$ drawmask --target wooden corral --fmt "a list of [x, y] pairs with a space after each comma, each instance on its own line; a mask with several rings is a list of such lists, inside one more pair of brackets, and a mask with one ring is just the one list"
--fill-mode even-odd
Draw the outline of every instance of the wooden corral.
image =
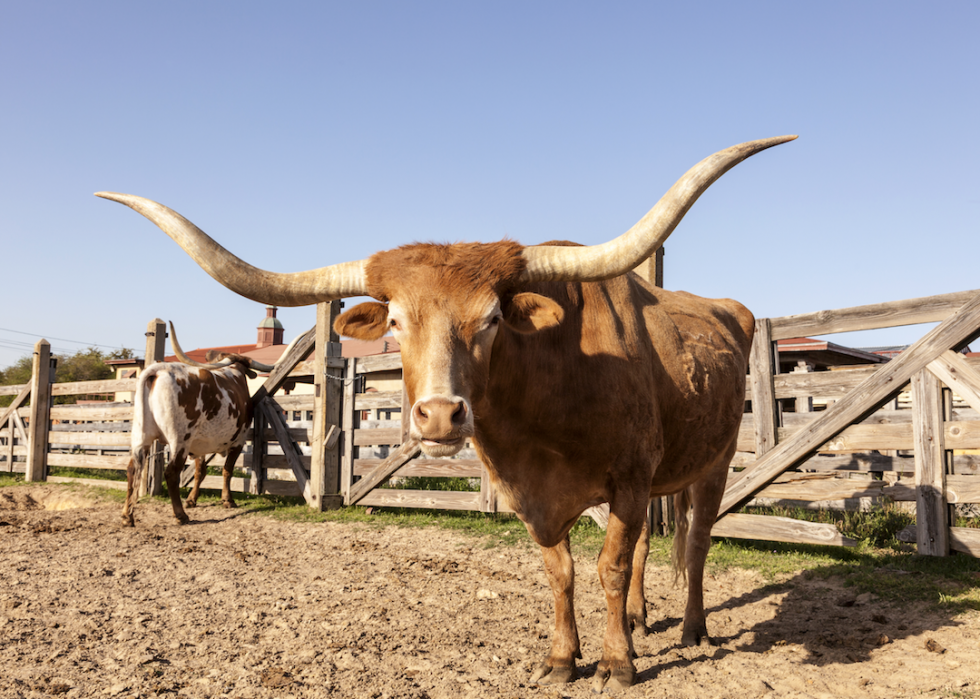
[[[747, 385], [747, 407], [715, 536], [840, 545], [852, 544], [831, 525], [736, 512], [745, 504], [858, 510], [893, 501], [915, 509], [917, 525], [902, 534], [925, 555], [947, 555], [951, 550], [980, 556], [980, 529], [950, 527], [951, 507], [980, 503], [980, 457], [969, 453], [980, 449], [980, 362], [958, 352], [980, 332], [980, 290], [940, 296], [758, 321]], [[340, 304], [319, 305], [316, 326], [294, 346], [292, 355], [254, 395], [256, 420], [240, 465], [247, 477], [234, 479], [233, 488], [242, 492], [302, 495], [314, 509], [353, 505], [505, 512], [507, 507], [494, 491], [471, 447], [451, 459], [428, 459], [402, 434], [403, 392], [395, 389], [402, 364], [399, 353], [344, 360], [331, 326]], [[47, 342], [36, 347], [34, 381], [24, 386], [0, 387], [0, 395], [16, 395], [12, 406], [0, 410], [0, 470], [23, 472], [29, 480], [45, 480], [48, 467], [125, 470], [132, 408], [129, 403], [51, 407], [52, 396], [135, 390], [136, 379], [51, 385]], [[916, 343], [885, 364], [779, 373], [778, 340], [913, 324], [940, 323]], [[391, 485], [413, 478], [451, 477], [468, 479], [475, 487], [471, 492], [407, 489]], [[314, 395], [283, 396], [277, 393], [288, 376], [314, 375]], [[162, 357], [163, 324], [154, 320], [148, 330], [147, 359]], [[162, 452], [155, 471], [151, 468], [146, 488], [157, 493], [161, 486]], [[656, 502], [655, 512], [666, 514], [670, 502]], [[220, 487], [220, 477], [210, 476], [204, 487]], [[601, 507], [588, 513], [601, 521]]]

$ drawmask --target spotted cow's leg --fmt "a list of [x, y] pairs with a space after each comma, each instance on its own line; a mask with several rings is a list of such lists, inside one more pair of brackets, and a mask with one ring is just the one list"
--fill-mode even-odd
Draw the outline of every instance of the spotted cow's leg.
[[575, 659], [581, 657], [579, 638], [575, 619], [574, 604], [574, 565], [570, 550], [570, 540], [567, 534], [558, 545], [551, 547], [541, 547], [547, 576], [554, 596], [555, 616], [555, 629], [549, 655], [539, 668], [532, 674], [531, 681], [541, 684], [553, 684], [570, 682], [577, 678]]
[[225, 508], [234, 508], [238, 506], [234, 502], [230, 486], [235, 464], [243, 449], [244, 445], [232, 446], [227, 453], [223, 469], [222, 503]]
[[135, 527], [134, 511], [135, 505], [138, 498], [139, 478], [141, 471], [141, 465], [145, 460], [145, 449], [140, 449], [132, 453], [127, 466], [127, 494], [123, 509], [122, 516], [124, 526]]
[[174, 453], [172, 458], [165, 469], [164, 474], [173, 510], [175, 516], [181, 524], [186, 524], [190, 521], [184, 509], [180, 499], [180, 492], [179, 487], [180, 475], [186, 461], [186, 457], [182, 449], [178, 449]]
[[598, 692], [606, 689], [612, 691], [628, 688], [635, 680], [636, 671], [632, 661], [634, 653], [631, 635], [627, 619], [627, 598], [631, 581], [633, 554], [644, 524], [649, 497], [645, 492], [640, 496], [626, 488], [615, 493], [610, 504], [610, 515], [603, 547], [599, 557], [598, 568], [600, 580], [606, 595], [607, 611], [607, 624], [603, 642], [603, 653], [593, 681], [593, 690]]
[[195, 466], [195, 473], [192, 487], [190, 492], [185, 501], [185, 507], [190, 508], [196, 507], [201, 484], [206, 476], [207, 472], [207, 463], [203, 456], [194, 458]]

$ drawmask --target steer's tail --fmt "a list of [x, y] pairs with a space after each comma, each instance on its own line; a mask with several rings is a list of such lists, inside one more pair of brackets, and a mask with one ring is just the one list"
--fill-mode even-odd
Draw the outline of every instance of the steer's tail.
[[674, 584], [676, 585], [679, 578], [686, 583], [687, 579], [687, 540], [690, 527], [691, 503], [690, 491], [686, 488], [674, 496], [675, 532], [671, 558], [674, 569]]

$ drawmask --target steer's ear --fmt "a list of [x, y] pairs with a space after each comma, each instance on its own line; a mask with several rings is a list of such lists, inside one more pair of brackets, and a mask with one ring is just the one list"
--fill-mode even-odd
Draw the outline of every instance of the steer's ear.
[[526, 292], [515, 295], [504, 310], [504, 320], [508, 326], [519, 333], [528, 334], [556, 326], [562, 321], [564, 313], [560, 305], [552, 299], [535, 293]]
[[341, 335], [364, 341], [370, 341], [379, 339], [385, 335], [388, 330], [387, 322], [388, 310], [387, 305], [376, 302], [364, 302], [346, 311], [336, 318], [333, 328]]

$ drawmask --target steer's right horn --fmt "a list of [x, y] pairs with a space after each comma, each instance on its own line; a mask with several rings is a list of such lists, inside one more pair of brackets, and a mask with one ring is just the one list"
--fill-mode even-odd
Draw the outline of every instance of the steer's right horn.
[[176, 212], [158, 203], [138, 196], [109, 192], [96, 192], [97, 196], [124, 204], [143, 215], [163, 230], [176, 242], [210, 275], [220, 283], [238, 294], [261, 303], [282, 306], [303, 306], [336, 299], [368, 294], [364, 261], [349, 262], [297, 273], [273, 273], [252, 266], [229, 252], [191, 222]]

